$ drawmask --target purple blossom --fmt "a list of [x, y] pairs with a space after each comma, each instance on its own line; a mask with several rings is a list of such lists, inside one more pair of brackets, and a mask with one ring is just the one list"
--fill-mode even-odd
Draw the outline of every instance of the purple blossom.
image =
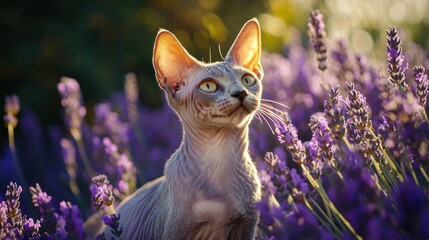
[[94, 157], [100, 159], [104, 161], [99, 167], [106, 175], [111, 180], [114, 187], [113, 191], [116, 197], [122, 199], [131, 194], [135, 190], [136, 184], [136, 174], [137, 170], [133, 163], [129, 158], [128, 154], [120, 153], [118, 146], [111, 141], [108, 137], [103, 138], [100, 143], [99, 137], [93, 137], [94, 151]]
[[0, 204], [0, 229], [5, 229], [7, 224], [8, 216], [7, 211], [8, 211], [6, 202], [5, 201], [1, 201]]
[[94, 207], [98, 210], [104, 205], [107, 206], [112, 206], [114, 200], [113, 195], [113, 188], [111, 184], [110, 185], [106, 175], [99, 175], [92, 178], [92, 182], [90, 187], [91, 199], [92, 202]]
[[65, 229], [67, 233], [67, 238], [70, 239], [83, 239], [84, 237], [84, 233], [83, 222], [80, 211], [77, 206], [73, 205], [69, 202], [62, 201], [60, 204], [60, 209], [62, 213], [65, 220]]
[[79, 83], [74, 79], [66, 77], [62, 77], [60, 83], [57, 84], [57, 88], [59, 93], [61, 97], [61, 103], [64, 108], [65, 114], [65, 121], [66, 125], [69, 129], [74, 137], [78, 140], [80, 138], [82, 122], [86, 114], [86, 108], [82, 104], [82, 100]]
[[18, 96], [17, 95], [13, 95], [11, 96], [6, 96], [5, 99], [5, 104], [4, 108], [6, 113], [8, 114], [12, 114], [14, 116], [18, 115], [18, 114], [20, 110], [20, 101]]
[[40, 221], [38, 220], [37, 219], [35, 223], [32, 218], [26, 218], [24, 219], [23, 228], [23, 235], [24, 239], [38, 239], [40, 238], [40, 234], [39, 230], [41, 227]]
[[41, 217], [42, 227], [42, 231], [51, 234], [55, 234], [57, 230], [57, 214], [55, 213], [55, 209], [52, 205], [51, 200], [52, 202], [52, 197], [42, 190], [38, 182], [34, 187], [30, 187], [29, 190], [30, 190], [33, 204], [38, 211]]
[[128, 114], [128, 119], [132, 125], [136, 125], [138, 120], [138, 108], [139, 92], [136, 75], [133, 73], [128, 73], [125, 77], [125, 84], [124, 88], [125, 94], [127, 100]]
[[111, 229], [112, 234], [117, 237], [120, 237], [122, 233], [123, 229], [123, 227], [119, 227], [120, 215], [120, 214], [113, 214], [111, 215], [102, 217], [104, 224], [110, 227]]
[[412, 182], [406, 182], [401, 184], [393, 195], [397, 212], [395, 218], [402, 228], [407, 234], [412, 239], [429, 239], [429, 202], [426, 193]]
[[17, 116], [20, 110], [20, 103], [19, 99], [17, 95], [13, 95], [11, 96], [6, 96], [5, 99], [5, 103], [4, 107], [5, 111], [4, 120], [6, 125], [10, 125], [9, 124], [13, 127], [16, 127], [18, 123], [18, 119]]
[[395, 27], [391, 27], [386, 31], [387, 35], [387, 62], [388, 62], [387, 66], [389, 74], [389, 79], [388, 77], [389, 82], [398, 86], [400, 90], [404, 92], [404, 91], [408, 89], [408, 84], [404, 81], [406, 80], [405, 76], [405, 72], [409, 65], [403, 66], [404, 60], [404, 56], [402, 53], [402, 49], [401, 45], [402, 39], [398, 36], [398, 32]]
[[275, 130], [278, 140], [282, 145], [283, 143], [291, 154], [293, 159], [293, 160], [299, 164], [303, 163], [306, 157], [305, 149], [298, 137], [296, 128], [294, 127], [292, 123], [288, 122], [289, 123], [282, 123], [278, 124]]
[[343, 109], [339, 107], [339, 101], [340, 97], [339, 88], [338, 86], [334, 87], [331, 87], [329, 93], [329, 99], [324, 101], [324, 114], [328, 121], [330, 129], [332, 130], [333, 136], [335, 138], [338, 140], [344, 137], [346, 130], [345, 118]]
[[326, 60], [327, 58], [327, 51], [326, 40], [325, 25], [323, 21], [323, 16], [319, 10], [309, 11], [309, 23], [307, 24], [308, 28], [307, 32], [309, 36], [311, 42], [314, 49], [317, 54], [318, 67], [321, 71], [325, 71], [327, 68]]
[[419, 104], [424, 107], [426, 105], [426, 101], [429, 91], [429, 82], [425, 73], [425, 69], [424, 67], [420, 65], [413, 68], [414, 75], [416, 84], [416, 94], [418, 98]]
[[76, 150], [73, 144], [70, 140], [66, 139], [61, 139], [60, 144], [60, 145], [62, 149], [62, 155], [64, 163], [66, 167], [67, 172], [69, 176], [72, 181], [75, 181], [76, 177], [77, 177], [78, 165], [76, 161]]
[[20, 231], [22, 231], [22, 217], [20, 207], [20, 196], [22, 192], [22, 188], [15, 183], [12, 182], [11, 181], [7, 187], [5, 196], [6, 200], [7, 212], [8, 218], [12, 220], [12, 226], [17, 228]]
[[319, 147], [323, 157], [335, 170], [339, 170], [339, 163], [337, 159], [334, 155], [334, 151], [335, 143], [333, 137], [334, 136], [331, 130], [325, 117], [321, 114], [316, 114], [311, 117], [309, 125], [313, 133], [312, 137], [312, 141]]
[[130, 132], [129, 124], [121, 121], [118, 114], [112, 111], [111, 105], [107, 103], [102, 103], [95, 106], [96, 119], [96, 123], [93, 128], [94, 133], [100, 136], [109, 137], [115, 145], [119, 146], [123, 149], [128, 147], [129, 139], [128, 133]]

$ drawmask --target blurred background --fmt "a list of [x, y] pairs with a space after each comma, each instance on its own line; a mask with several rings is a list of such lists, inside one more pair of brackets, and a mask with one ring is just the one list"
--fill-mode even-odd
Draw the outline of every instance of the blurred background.
[[[0, 102], [3, 107], [5, 95], [18, 94], [24, 108], [32, 109], [36, 113], [43, 125], [62, 124], [60, 99], [56, 87], [61, 76], [69, 76], [77, 79], [81, 85], [84, 100], [88, 110], [87, 119], [90, 123], [93, 117], [92, 109], [95, 104], [123, 87], [123, 77], [128, 72], [136, 72], [140, 89], [140, 102], [149, 107], [156, 108], [162, 104], [162, 96], [154, 78], [151, 60], [153, 42], [159, 28], [166, 28], [173, 32], [192, 55], [199, 59], [216, 61], [221, 59], [219, 49], [225, 55], [243, 23], [253, 17], [257, 17], [261, 23], [264, 50], [268, 52], [282, 52], [283, 48], [293, 41], [301, 41], [307, 47], [306, 30], [309, 9], [319, 8], [324, 15], [329, 39], [338, 38], [347, 38], [354, 50], [372, 57], [377, 56], [384, 60], [385, 44], [385, 29], [393, 24], [403, 31], [407, 41], [412, 41], [422, 45], [425, 49], [429, 49], [429, 1], [425, 0], [238, 0], [231, 1], [221, 0], [145, 0], [115, 1], [111, 0], [95, 1], [15, 1], [5, 0], [0, 2]], [[6, 130], [1, 127], [0, 134], [1, 146], [6, 140]]]

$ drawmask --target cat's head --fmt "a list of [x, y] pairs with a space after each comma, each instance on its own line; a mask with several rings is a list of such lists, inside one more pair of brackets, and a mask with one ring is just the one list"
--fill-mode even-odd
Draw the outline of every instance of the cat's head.
[[155, 41], [153, 56], [153, 63], [159, 85], [166, 93], [169, 103], [184, 122], [204, 128], [242, 127], [248, 124], [259, 107], [262, 90], [263, 69], [260, 62], [261, 50], [260, 28], [257, 19], [252, 19], [245, 24], [236, 38], [224, 61], [212, 63], [204, 63], [191, 56], [171, 32], [164, 30], [159, 31]]

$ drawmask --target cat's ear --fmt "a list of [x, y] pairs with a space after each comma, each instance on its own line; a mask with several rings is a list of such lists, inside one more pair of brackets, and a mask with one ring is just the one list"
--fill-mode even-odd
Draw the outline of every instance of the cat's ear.
[[261, 79], [263, 74], [262, 66], [260, 61], [261, 55], [261, 36], [260, 27], [257, 19], [254, 18], [245, 23], [235, 40], [225, 59], [230, 62], [239, 65], [252, 71]]
[[161, 29], [158, 33], [155, 41], [153, 53], [153, 64], [158, 82], [160, 87], [166, 90], [174, 96], [174, 93], [179, 90], [181, 86], [187, 84], [187, 80], [192, 69], [202, 65], [186, 51], [175, 36], [167, 30]]

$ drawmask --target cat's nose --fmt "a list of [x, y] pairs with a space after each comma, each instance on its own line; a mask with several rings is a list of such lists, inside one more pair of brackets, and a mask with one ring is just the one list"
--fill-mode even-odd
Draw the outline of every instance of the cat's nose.
[[238, 91], [230, 95], [233, 97], [237, 98], [241, 101], [243, 101], [248, 94], [247, 91], [243, 90], [244, 91]]

